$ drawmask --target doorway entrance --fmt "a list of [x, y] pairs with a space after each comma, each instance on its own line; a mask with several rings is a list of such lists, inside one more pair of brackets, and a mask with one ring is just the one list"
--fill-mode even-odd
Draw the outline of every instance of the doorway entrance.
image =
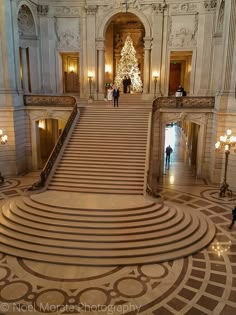
[[43, 120], [36, 121], [36, 130], [37, 152], [37, 161], [38, 161], [37, 165], [38, 169], [39, 169], [43, 168], [53, 149], [61, 133], [65, 126], [65, 122], [61, 120], [53, 119], [41, 119]]
[[191, 72], [192, 70], [192, 51], [171, 51], [170, 54], [169, 78], [169, 96], [175, 96], [175, 93], [180, 85], [183, 87], [187, 94], [188, 95], [190, 91]]
[[62, 68], [63, 74], [63, 93], [72, 93], [79, 94], [80, 89], [79, 66], [79, 54], [77, 53], [63, 53], [62, 56], [62, 64], [63, 70]]
[[164, 179], [168, 180], [166, 176], [168, 176], [170, 181], [180, 182], [183, 177], [191, 179], [195, 179], [197, 174], [197, 170], [198, 142], [198, 137], [200, 126], [195, 123], [188, 121], [180, 121], [178, 122], [174, 122], [168, 123], [165, 127], [165, 135], [163, 163], [163, 169]]

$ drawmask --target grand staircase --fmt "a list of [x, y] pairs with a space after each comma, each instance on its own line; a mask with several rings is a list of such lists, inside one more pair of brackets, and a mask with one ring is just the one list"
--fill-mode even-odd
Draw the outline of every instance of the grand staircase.
[[143, 194], [148, 128], [148, 123], [150, 107], [138, 107], [133, 104], [129, 106], [122, 106], [122, 102], [120, 108], [114, 108], [112, 104], [99, 104], [96, 108], [95, 106], [80, 108], [81, 113], [79, 121], [75, 128], [48, 188], [50, 190], [64, 191], [101, 193], [122, 194]]
[[161, 200], [152, 200], [143, 195], [144, 185], [149, 113], [151, 108], [136, 97], [129, 99], [126, 95], [120, 99], [120, 108], [113, 108], [112, 104], [101, 102], [80, 107], [81, 116], [75, 127], [48, 187], [48, 190], [42, 193], [13, 199], [8, 201], [3, 205], [0, 215], [0, 235], [1, 251], [11, 255], [47, 262], [93, 266], [110, 266], [153, 263], [170, 260], [186, 256], [196, 252], [207, 246], [215, 236], [215, 225], [202, 214], [193, 210], [165, 203]]

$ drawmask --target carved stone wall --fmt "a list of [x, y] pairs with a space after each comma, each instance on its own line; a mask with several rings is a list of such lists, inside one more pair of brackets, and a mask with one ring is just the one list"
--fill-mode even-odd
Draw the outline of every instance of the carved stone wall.
[[80, 49], [80, 34], [79, 19], [77, 18], [55, 17], [55, 31], [57, 40], [56, 45], [57, 49], [65, 51], [75, 51]]
[[[180, 4], [179, 6], [175, 5], [175, 13], [169, 17], [168, 28], [168, 32], [169, 36], [168, 39], [168, 43], [169, 47], [177, 47], [182, 48], [195, 47], [197, 44], [198, 19], [198, 14], [197, 12], [189, 14], [186, 13], [186, 8], [182, 6], [182, 10]], [[195, 6], [190, 7], [195, 9]], [[185, 8], [184, 10], [183, 12], [183, 8]]]
[[19, 36], [22, 37], [36, 35], [36, 28], [33, 16], [31, 11], [28, 6], [24, 5], [22, 5], [19, 10], [18, 15], [18, 28]]

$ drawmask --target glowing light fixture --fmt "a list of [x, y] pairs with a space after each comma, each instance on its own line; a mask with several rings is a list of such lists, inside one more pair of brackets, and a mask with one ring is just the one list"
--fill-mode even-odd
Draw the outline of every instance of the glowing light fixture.
[[[218, 140], [215, 144], [215, 149], [216, 151], [220, 151], [221, 148], [223, 148], [225, 153], [225, 168], [223, 182], [220, 187], [220, 191], [219, 196], [221, 197], [225, 197], [226, 192], [231, 195], [232, 195], [232, 190], [229, 189], [229, 185], [227, 182], [227, 176], [228, 160], [231, 148], [231, 147], [235, 147], [236, 143], [236, 137], [234, 136], [232, 136], [232, 130], [227, 128], [226, 135], [222, 136], [219, 137], [219, 142]], [[235, 152], [236, 154], [236, 149]]]
[[[8, 136], [5, 134], [4, 133], [2, 129], [0, 129], [0, 140], [2, 145], [3, 143], [3, 145], [7, 143], [8, 139]], [[0, 174], [0, 184], [3, 184], [4, 182], [4, 178], [1, 174], [1, 171]]]
[[110, 73], [111, 73], [111, 65], [107, 64], [105, 66], [105, 72]]

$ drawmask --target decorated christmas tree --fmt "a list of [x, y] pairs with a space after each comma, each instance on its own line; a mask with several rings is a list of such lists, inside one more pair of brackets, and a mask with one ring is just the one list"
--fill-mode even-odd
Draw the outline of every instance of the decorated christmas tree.
[[123, 84], [122, 82], [125, 76], [130, 78], [131, 80], [131, 90], [139, 92], [142, 92], [142, 82], [140, 76], [140, 71], [139, 71], [135, 48], [134, 48], [132, 39], [131, 39], [130, 35], [128, 35], [121, 51], [121, 59], [120, 59], [117, 67], [117, 71], [115, 79], [115, 84], [119, 87], [117, 88], [122, 89]]

